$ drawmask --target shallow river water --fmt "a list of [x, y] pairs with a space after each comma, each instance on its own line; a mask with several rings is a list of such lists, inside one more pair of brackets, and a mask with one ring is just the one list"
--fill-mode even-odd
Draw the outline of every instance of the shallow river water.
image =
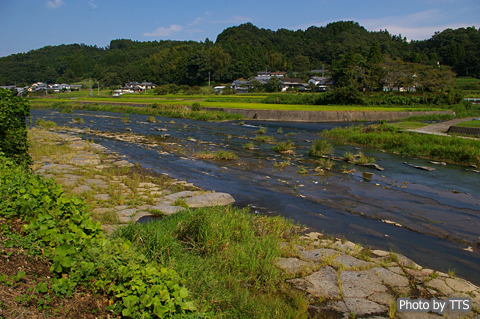
[[[155, 148], [85, 133], [84, 138], [94, 141], [124, 156], [128, 160], [160, 173], [166, 173], [175, 178], [188, 181], [204, 189], [230, 193], [240, 205], [251, 205], [252, 211], [263, 214], [277, 214], [298, 222], [312, 229], [379, 249], [392, 250], [405, 255], [421, 265], [445, 272], [452, 270], [459, 276], [480, 285], [480, 251], [476, 246], [480, 233], [480, 174], [458, 165], [433, 165], [424, 159], [385, 153], [371, 148], [361, 148], [364, 155], [375, 157], [384, 171], [352, 165], [339, 160], [331, 171], [322, 176], [315, 175], [313, 158], [307, 156], [308, 150], [320, 131], [338, 126], [353, 125], [349, 123], [301, 123], [246, 121], [243, 126], [236, 122], [212, 123], [183, 119], [157, 118], [162, 123], [149, 123], [146, 116], [131, 114], [129, 124], [122, 123], [122, 114], [82, 111], [68, 114], [50, 110], [32, 110], [32, 121], [41, 118], [54, 121], [59, 125], [112, 133], [127, 133], [126, 128], [130, 128], [132, 133], [155, 138], [161, 145]], [[277, 142], [290, 140], [295, 143], [295, 155], [280, 155], [272, 150], [273, 145], [252, 141], [260, 125], [266, 129], [266, 135], [273, 136]], [[235, 161], [202, 160], [194, 158], [194, 154], [205, 150], [216, 151], [221, 149], [234, 152], [239, 158]], [[359, 149], [355, 146], [332, 142], [338, 158], [346, 152], [358, 153]], [[436, 171], [424, 171], [405, 165], [404, 162], [433, 167]], [[253, 142], [258, 149], [252, 150], [244, 149], [243, 144]], [[72, 119], [78, 115], [84, 119], [84, 124], [73, 124]], [[286, 161], [292, 163], [281, 170], [277, 164]], [[302, 167], [308, 170], [308, 174], [303, 175], [296, 172]], [[355, 168], [355, 172], [342, 173], [342, 165], [347, 171]], [[463, 250], [472, 246], [473, 252]], [[398, 226], [384, 222], [393, 221]], [[170, 134], [165, 139], [161, 134]], [[163, 133], [156, 129], [167, 129]]]

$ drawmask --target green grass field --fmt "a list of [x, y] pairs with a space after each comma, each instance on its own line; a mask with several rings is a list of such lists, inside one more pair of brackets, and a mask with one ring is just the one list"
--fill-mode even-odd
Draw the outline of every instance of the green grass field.
[[84, 90], [76, 92], [56, 94], [41, 98], [32, 98], [33, 101], [52, 102], [66, 101], [77, 102], [85, 101], [92, 102], [102, 102], [150, 104], [156, 103], [160, 105], [191, 105], [197, 101], [202, 107], [227, 108], [250, 109], [277, 110], [334, 111], [387, 111], [391, 112], [400, 111], [435, 111], [441, 109], [436, 107], [390, 107], [386, 108], [377, 106], [349, 106], [307, 105], [283, 104], [268, 104], [260, 103], [261, 100], [268, 96], [268, 93], [257, 94], [217, 95], [185, 95], [181, 94], [173, 95], [159, 95], [152, 93], [143, 94], [139, 93], [135, 93], [125, 94], [120, 97], [115, 98], [110, 95], [111, 90], [100, 90], [99, 95], [97, 91], [93, 91], [93, 96], [90, 96], [89, 90]]
[[475, 120], [473, 121], [468, 121], [457, 124], [454, 126], [461, 127], [465, 127], [480, 128], [480, 122], [479, 120]]

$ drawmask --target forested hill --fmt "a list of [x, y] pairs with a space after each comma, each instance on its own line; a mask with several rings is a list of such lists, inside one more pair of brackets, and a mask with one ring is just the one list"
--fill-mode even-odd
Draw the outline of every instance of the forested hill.
[[0, 85], [10, 85], [14, 83], [26, 85], [39, 81], [72, 83], [89, 77], [107, 87], [120, 85], [130, 81], [150, 81], [158, 84], [167, 83], [198, 85], [206, 83], [210, 73], [212, 82], [225, 83], [241, 77], [248, 78], [260, 70], [298, 72], [296, 75], [314, 69], [334, 69], [348, 59], [360, 66], [366, 63], [372, 47], [379, 48], [382, 59], [394, 59], [421, 64], [436, 65], [438, 61], [443, 65], [448, 65], [459, 75], [480, 76], [480, 31], [474, 27], [445, 30], [434, 35], [429, 40], [407, 42], [401, 35], [392, 35], [386, 30], [375, 32], [369, 32], [357, 23], [349, 21], [331, 23], [324, 27], [311, 27], [304, 31], [300, 30], [295, 31], [283, 29], [275, 31], [258, 28], [250, 23], [228, 28], [219, 35], [215, 43], [207, 39], [203, 42], [185, 41], [164, 41], [142, 42], [123, 39], [111, 41], [108, 47], [102, 48], [80, 44], [49, 46], [36, 50], [0, 58]]

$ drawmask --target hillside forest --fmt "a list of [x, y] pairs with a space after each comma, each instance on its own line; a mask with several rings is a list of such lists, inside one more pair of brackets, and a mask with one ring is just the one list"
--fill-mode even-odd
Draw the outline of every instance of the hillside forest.
[[305, 30], [296, 31], [281, 29], [275, 31], [259, 28], [249, 23], [225, 29], [214, 42], [208, 39], [200, 42], [190, 41], [158, 41], [142, 42], [125, 39], [112, 40], [109, 46], [103, 48], [81, 44], [52, 46], [0, 58], [0, 85], [29, 85], [38, 81], [50, 83], [73, 83], [90, 78], [100, 82], [100, 87], [115, 87], [130, 81], [149, 81], [159, 85], [169, 83], [180, 85], [205, 85], [210, 78], [212, 83], [228, 83], [240, 78], [248, 79], [263, 70], [287, 72], [287, 76], [307, 79], [312, 70], [326, 70], [326, 74], [333, 76], [339, 86], [348, 86], [361, 83], [366, 90], [382, 86], [378, 79], [385, 79], [388, 69], [417, 71], [439, 69], [428, 76], [437, 79], [440, 73], [447, 83], [449, 77], [469, 75], [480, 79], [480, 30], [473, 27], [445, 30], [434, 34], [430, 39], [419, 41], [409, 41], [400, 35], [392, 35], [386, 30], [371, 33], [354, 21], [338, 21], [323, 27], [312, 26]]

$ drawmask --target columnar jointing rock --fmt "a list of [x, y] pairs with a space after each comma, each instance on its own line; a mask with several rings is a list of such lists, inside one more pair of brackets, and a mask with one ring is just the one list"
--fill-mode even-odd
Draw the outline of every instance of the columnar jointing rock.
[[[409, 296], [413, 299], [421, 298], [426, 299], [444, 299], [455, 296], [471, 298], [475, 309], [480, 309], [480, 288], [464, 280], [450, 277], [446, 274], [429, 269], [424, 269], [406, 257], [395, 253], [378, 250], [370, 252], [371, 256], [367, 256], [368, 251], [362, 254], [362, 248], [350, 242], [343, 242], [339, 240], [322, 239], [322, 234], [316, 233], [311, 233], [301, 237], [303, 246], [296, 245], [294, 251], [288, 250], [291, 245], [282, 245], [287, 254], [294, 257], [277, 259], [277, 265], [286, 272], [288, 277], [297, 277], [286, 281], [294, 287], [305, 292], [311, 301], [308, 310], [311, 317], [328, 318], [352, 318], [353, 313], [356, 318], [389, 318], [393, 317], [405, 319], [442, 318], [436, 313], [402, 312], [396, 312], [396, 300], [400, 297]], [[445, 313], [445, 318], [480, 318], [476, 310], [468, 313], [449, 312]], [[304, 248], [314, 246], [309, 249]]]
[[[124, 205], [112, 207], [109, 202], [113, 198], [108, 194], [108, 190], [115, 189], [123, 198], [132, 195], [133, 191], [127, 185], [126, 181], [120, 181], [117, 175], [109, 179], [99, 173], [102, 170], [117, 167], [132, 167], [134, 164], [122, 159], [116, 153], [108, 153], [104, 146], [84, 141], [75, 136], [42, 131], [43, 136], [47, 136], [52, 144], [60, 141], [61, 145], [67, 144], [71, 151], [67, 154], [62, 154], [57, 158], [43, 158], [42, 167], [36, 170], [36, 174], [41, 174], [48, 178], [54, 178], [56, 182], [65, 186], [73, 193], [82, 196], [91, 195], [96, 201], [93, 213], [100, 214], [115, 214], [121, 224], [132, 222], [136, 222], [143, 217], [151, 217], [155, 214], [170, 215], [183, 211], [187, 207], [196, 208], [228, 205], [236, 202], [231, 195], [224, 193], [210, 193], [202, 191], [185, 191], [174, 193], [167, 189], [162, 189], [158, 184], [147, 182], [139, 183], [135, 190], [134, 195], [145, 200], [154, 201], [156, 205], [128, 206]], [[192, 184], [181, 181], [173, 180], [171, 185], [182, 184], [186, 187], [197, 188]], [[86, 171], [90, 174], [94, 171], [95, 178], [84, 178]], [[73, 134], [82, 134], [83, 130], [73, 130]], [[105, 153], [102, 160], [97, 153]], [[103, 227], [110, 230], [117, 227]]]

